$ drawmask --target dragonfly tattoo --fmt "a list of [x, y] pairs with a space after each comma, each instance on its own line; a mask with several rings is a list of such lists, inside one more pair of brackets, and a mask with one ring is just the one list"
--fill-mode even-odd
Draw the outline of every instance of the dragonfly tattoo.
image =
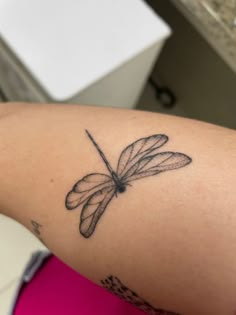
[[66, 196], [65, 205], [68, 210], [72, 210], [83, 204], [83, 206], [80, 217], [80, 232], [85, 238], [89, 238], [93, 233], [100, 218], [111, 201], [113, 197], [125, 192], [128, 185], [133, 181], [146, 177], [156, 175], [162, 172], [177, 169], [186, 166], [193, 160], [188, 156], [182, 153], [176, 152], [159, 152], [159, 148], [163, 146], [168, 141], [168, 137], [162, 133], [139, 139], [128, 146], [123, 150], [119, 158], [116, 172], [111, 166], [101, 149], [87, 129], [86, 131], [87, 135], [97, 150], [108, 170], [109, 175], [100, 173], [92, 173], [85, 176], [76, 183]]

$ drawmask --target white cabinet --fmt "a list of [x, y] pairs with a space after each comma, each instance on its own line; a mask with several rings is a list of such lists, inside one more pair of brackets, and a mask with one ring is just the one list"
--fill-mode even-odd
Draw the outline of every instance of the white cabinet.
[[137, 100], [166, 38], [170, 35], [170, 28], [141, 0], [121, 0], [117, 1], [105, 0], [96, 1], [92, 0], [20, 0], [0, 0], [0, 86], [9, 98], [31, 99], [46, 101], [75, 102], [124, 107], [133, 107]]

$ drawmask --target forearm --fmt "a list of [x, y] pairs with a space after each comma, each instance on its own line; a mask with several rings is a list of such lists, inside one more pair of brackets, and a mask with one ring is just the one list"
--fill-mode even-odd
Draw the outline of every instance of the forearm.
[[[236, 202], [235, 189], [236, 167], [236, 135], [233, 131], [194, 121], [144, 112], [81, 106], [44, 106], [28, 106], [2, 119], [0, 124], [1, 148], [0, 164], [1, 170], [0, 203], [2, 213], [12, 217], [35, 232], [32, 220], [39, 223], [40, 236], [48, 247], [65, 262], [89, 278], [98, 283], [109, 275], [117, 276], [122, 282], [156, 307], [166, 309], [184, 315], [233, 314], [236, 304], [235, 300], [236, 284]], [[84, 130], [88, 130], [105, 155], [112, 168], [116, 171], [116, 166], [122, 151], [129, 145], [139, 139], [153, 135], [161, 134], [169, 136], [169, 141], [160, 148], [160, 152], [181, 152], [191, 159], [186, 165], [172, 170], [165, 171], [131, 181], [122, 179], [126, 188], [125, 193], [119, 193], [118, 188], [119, 184], [111, 175], [99, 152]], [[66, 200], [67, 194], [80, 179], [91, 173], [103, 173], [112, 178], [109, 184], [114, 194], [104, 186], [99, 186], [98, 192], [101, 203], [104, 197], [110, 199], [96, 225], [86, 233], [89, 228], [86, 223], [81, 224], [83, 208], [91, 213], [89, 198], [82, 196], [81, 203], [77, 208], [76, 194]]]

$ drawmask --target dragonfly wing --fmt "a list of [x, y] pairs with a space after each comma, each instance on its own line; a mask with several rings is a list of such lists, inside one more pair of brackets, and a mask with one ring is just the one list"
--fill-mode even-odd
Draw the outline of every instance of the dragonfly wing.
[[105, 174], [95, 173], [93, 173], [85, 176], [74, 185], [71, 191], [67, 194], [65, 203], [68, 210], [71, 210], [77, 207], [84, 202], [96, 192], [96, 191], [101, 190], [106, 187], [110, 187], [113, 185], [113, 181], [111, 177]]
[[150, 156], [145, 157], [140, 160], [128, 170], [122, 179], [125, 182], [129, 182], [141, 178], [158, 174], [159, 173], [165, 171], [177, 169], [189, 164], [192, 161], [190, 157], [182, 153], [176, 152], [163, 152]]
[[115, 194], [115, 185], [112, 186], [114, 187], [107, 187], [100, 190], [96, 192], [88, 199], [86, 203], [83, 207], [81, 214], [80, 223], [80, 232], [83, 236], [87, 238], [91, 236], [95, 229], [97, 223], [103, 213], [106, 209], [107, 206]]
[[153, 135], [145, 138], [142, 138], [136, 141], [125, 148], [122, 152], [119, 159], [117, 169], [117, 173], [119, 177], [123, 177], [124, 175], [127, 171], [129, 169], [133, 166], [141, 159], [148, 155], [156, 153], [158, 149], [162, 146], [168, 141], [168, 137], [166, 135], [158, 134], [157, 135]]

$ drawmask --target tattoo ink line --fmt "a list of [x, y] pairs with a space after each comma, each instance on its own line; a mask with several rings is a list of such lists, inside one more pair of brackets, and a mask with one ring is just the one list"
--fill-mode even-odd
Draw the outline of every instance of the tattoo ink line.
[[192, 159], [188, 156], [182, 153], [166, 151], [167, 152], [159, 152], [159, 148], [163, 146], [168, 140], [167, 135], [159, 134], [139, 139], [128, 146], [122, 151], [118, 161], [117, 169], [114, 171], [101, 149], [88, 130], [84, 130], [99, 154], [107, 168], [110, 175], [99, 173], [92, 173], [85, 176], [76, 183], [66, 196], [65, 205], [68, 210], [72, 210], [83, 204], [80, 219], [80, 232], [85, 238], [89, 238], [95, 230], [97, 223], [109, 204], [113, 197], [125, 192], [127, 187], [132, 181], [146, 177], [156, 175], [162, 172], [181, 168], [191, 163]]
[[98, 151], [106, 166], [112, 177], [114, 181], [118, 187], [121, 187], [121, 182], [120, 182], [118, 177], [115, 172], [112, 168], [110, 164], [106, 158], [104, 154], [98, 145], [95, 141], [92, 136], [88, 131], [89, 130], [85, 130], [88, 136]]
[[33, 220], [31, 220], [31, 222], [32, 228], [34, 233], [42, 243], [46, 246], [42, 238], [41, 237], [41, 231], [40, 231], [43, 226], [37, 222]]

